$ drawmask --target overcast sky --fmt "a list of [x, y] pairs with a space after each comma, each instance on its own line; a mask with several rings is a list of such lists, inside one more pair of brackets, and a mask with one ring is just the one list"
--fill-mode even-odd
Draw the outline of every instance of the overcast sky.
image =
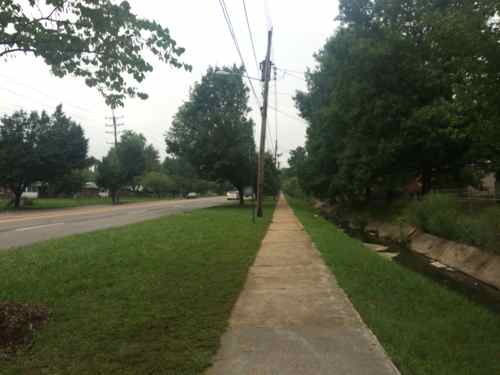
[[[179, 106], [187, 99], [190, 87], [201, 77], [209, 65], [224, 65], [241, 64], [226, 25], [218, 0], [181, 0], [175, 1], [153, 0], [130, 0], [133, 11], [141, 16], [155, 20], [169, 28], [174, 39], [187, 50], [182, 59], [193, 66], [191, 74], [153, 61], [154, 69], [141, 88], [151, 96], [147, 101], [128, 100], [124, 108], [118, 110], [116, 114], [123, 117], [124, 128], [140, 132], [165, 156], [164, 136]], [[307, 1], [289, 0], [247, 0], [247, 6], [259, 60], [264, 60], [267, 28], [271, 21], [274, 31], [273, 62], [280, 68], [293, 71], [292, 73], [279, 72], [277, 84], [278, 88], [278, 109], [292, 116], [278, 114], [278, 132], [279, 152], [283, 154], [281, 161], [286, 162], [289, 150], [304, 144], [306, 125], [298, 117], [292, 98], [295, 91], [305, 87], [301, 72], [314, 65], [313, 54], [319, 50], [338, 25], [335, 20], [338, 10], [338, 1], [312, 0]], [[22, 108], [28, 110], [53, 110], [58, 103], [63, 103], [64, 110], [82, 125], [89, 140], [90, 155], [100, 158], [106, 154], [113, 136], [106, 134], [105, 118], [111, 115], [102, 98], [95, 90], [86, 87], [81, 79], [69, 77], [61, 79], [52, 76], [48, 68], [43, 62], [30, 56], [18, 55], [6, 61], [0, 61], [0, 114]], [[244, 15], [242, 0], [226, 0], [236, 33], [250, 76], [258, 76], [257, 68], [253, 57], [249, 35]], [[255, 100], [251, 99], [252, 115], [257, 125], [255, 134], [259, 137], [260, 117]], [[274, 110], [269, 113], [270, 134], [273, 141], [276, 136]], [[269, 103], [274, 106], [274, 86]], [[260, 83], [256, 82], [256, 88], [260, 95]]]

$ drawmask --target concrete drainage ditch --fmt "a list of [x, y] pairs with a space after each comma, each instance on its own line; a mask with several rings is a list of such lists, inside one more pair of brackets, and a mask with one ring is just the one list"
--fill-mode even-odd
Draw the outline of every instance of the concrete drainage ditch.
[[399, 226], [383, 223], [373, 223], [361, 229], [345, 221], [337, 222], [334, 218], [322, 215], [333, 222], [347, 234], [363, 241], [366, 247], [387, 259], [396, 262], [406, 268], [422, 274], [441, 284], [458, 292], [500, 314], [500, 257], [493, 254], [486, 253], [478, 249], [418, 232], [415, 228], [409, 227], [400, 228]]

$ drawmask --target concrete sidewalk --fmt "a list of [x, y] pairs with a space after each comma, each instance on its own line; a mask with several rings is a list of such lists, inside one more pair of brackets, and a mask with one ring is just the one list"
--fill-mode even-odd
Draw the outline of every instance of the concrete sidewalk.
[[395, 375], [399, 373], [385, 353], [375, 337], [365, 325], [325, 264], [298, 220], [282, 197], [275, 211], [272, 223], [265, 237], [255, 262], [250, 270], [246, 284], [233, 310], [228, 331], [223, 335], [221, 346], [213, 367], [207, 371], [209, 375], [232, 374], [278, 375], [294, 374], [301, 375], [318, 374]]

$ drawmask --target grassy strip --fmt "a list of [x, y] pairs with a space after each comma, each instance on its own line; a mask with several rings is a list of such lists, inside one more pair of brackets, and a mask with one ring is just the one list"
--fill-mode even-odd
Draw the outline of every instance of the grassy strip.
[[273, 206], [268, 203], [263, 219], [252, 225], [249, 206], [242, 208], [231, 206], [206, 209], [115, 229], [74, 236], [0, 254], [0, 300], [46, 304], [51, 312], [49, 323], [36, 335], [34, 347], [16, 358], [0, 364], [1, 374], [198, 374], [210, 364], [219, 344], [219, 339], [227, 324], [231, 309], [237, 298], [270, 220]]
[[[54, 209], [73, 208], [94, 205], [112, 205], [112, 201], [111, 198], [92, 197], [83, 197], [79, 198], [43, 198], [33, 199], [33, 206], [26, 206], [17, 210], [37, 210]], [[134, 203], [158, 201], [160, 198], [150, 197], [124, 197], [120, 199], [120, 204]], [[15, 211], [15, 209], [11, 207], [7, 207], [8, 201], [4, 199], [0, 199], [0, 212], [5, 211]], [[166, 197], [161, 200], [167, 199]]]
[[438, 194], [429, 194], [420, 202], [412, 202], [406, 211], [408, 221], [415, 225], [424, 231], [454, 241], [480, 247], [486, 250], [500, 254], [500, 207], [494, 205], [483, 207], [477, 205], [465, 204], [452, 195]]
[[403, 374], [432, 374], [441, 375], [446, 374], [463, 375], [468, 374], [483, 375], [500, 374], [500, 316], [419, 274], [405, 269], [401, 266], [365, 249], [361, 242], [349, 237], [337, 229], [333, 224], [315, 214], [314, 210], [304, 201], [289, 198], [289, 202], [322, 254], [322, 255], [364, 320], [380, 340], [387, 352]]

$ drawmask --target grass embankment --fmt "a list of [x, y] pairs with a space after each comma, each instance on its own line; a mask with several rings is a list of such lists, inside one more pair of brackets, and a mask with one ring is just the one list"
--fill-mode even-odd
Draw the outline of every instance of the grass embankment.
[[[81, 198], [38, 198], [33, 200], [33, 205], [27, 206], [17, 209], [18, 210], [35, 210], [54, 209], [73, 208], [94, 205], [112, 205], [112, 198], [90, 197]], [[120, 204], [134, 203], [156, 201], [160, 200], [159, 198], [149, 197], [122, 197], [120, 200]], [[15, 211], [14, 207], [7, 207], [8, 201], [5, 199], [0, 199], [0, 212], [5, 211]], [[161, 200], [167, 199], [166, 197]]]
[[500, 206], [494, 202], [470, 201], [464, 201], [452, 195], [431, 193], [427, 195], [420, 201], [414, 200], [402, 199], [388, 203], [384, 201], [377, 201], [354, 206], [337, 206], [337, 215], [341, 218], [356, 223], [367, 223], [373, 221], [387, 222], [394, 224], [407, 223], [415, 226], [425, 232], [450, 240], [478, 247], [488, 251], [500, 254]]
[[493, 204], [483, 205], [472, 202], [461, 202], [456, 198], [450, 195], [440, 194], [430, 194], [424, 198], [421, 202], [412, 202], [406, 210], [406, 217], [407, 221], [424, 231], [447, 239], [479, 247], [489, 251], [498, 253], [500, 256], [500, 206]]
[[220, 337], [226, 327], [231, 309], [237, 298], [271, 218], [272, 206], [267, 204], [264, 218], [252, 225], [250, 209], [233, 206], [206, 209], [115, 229], [74, 236], [0, 254], [0, 300], [45, 304], [50, 310], [49, 322], [36, 335], [33, 347], [16, 358], [0, 364], [0, 374], [198, 374], [209, 365], [217, 349]]
[[346, 292], [363, 319], [376, 335], [394, 362], [403, 374], [421, 375], [468, 374], [483, 375], [500, 374], [500, 317], [487, 309], [415, 272], [411, 271], [364, 248], [361, 242], [349, 237], [339, 230], [331, 223], [321, 217], [304, 201], [289, 198], [289, 202], [335, 275], [340, 285]]

